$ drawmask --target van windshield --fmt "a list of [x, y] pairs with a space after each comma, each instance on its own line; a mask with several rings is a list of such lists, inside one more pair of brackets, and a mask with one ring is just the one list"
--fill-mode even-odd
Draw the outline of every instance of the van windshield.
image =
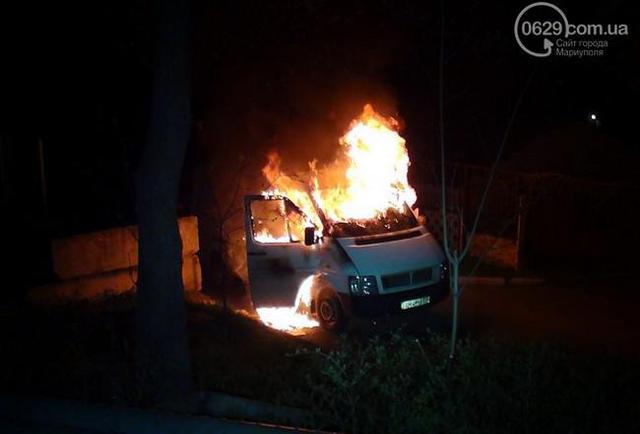
[[404, 210], [399, 210], [392, 208], [388, 209], [382, 216], [374, 219], [345, 221], [339, 222], [331, 222], [330, 232], [332, 236], [337, 238], [366, 236], [371, 235], [377, 235], [415, 228], [419, 225], [411, 209], [405, 203]]

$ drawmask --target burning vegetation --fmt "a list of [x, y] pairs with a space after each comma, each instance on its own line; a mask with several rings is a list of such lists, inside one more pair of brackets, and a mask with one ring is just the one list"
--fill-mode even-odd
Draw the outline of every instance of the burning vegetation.
[[[411, 210], [417, 199], [416, 193], [408, 181], [409, 157], [405, 142], [398, 132], [399, 125], [395, 118], [382, 116], [367, 103], [360, 116], [352, 121], [347, 131], [339, 140], [339, 147], [335, 161], [321, 166], [316, 159], [308, 163], [309, 170], [301, 174], [288, 174], [282, 171], [282, 158], [275, 152], [269, 155], [269, 161], [262, 171], [271, 187], [263, 193], [263, 197], [277, 199], [288, 197], [289, 201], [278, 200], [266, 201], [268, 209], [261, 210], [261, 215], [275, 216], [254, 222], [253, 233], [255, 241], [262, 243], [294, 243], [304, 240], [305, 230], [312, 227], [316, 238], [321, 240], [325, 237], [371, 235], [404, 226], [404, 219], [415, 221], [416, 210]], [[269, 326], [281, 330], [290, 331], [319, 325], [308, 314], [313, 280], [310, 276], [300, 285], [294, 307], [259, 307], [257, 311], [262, 321]], [[286, 224], [279, 224], [278, 219], [284, 220]]]

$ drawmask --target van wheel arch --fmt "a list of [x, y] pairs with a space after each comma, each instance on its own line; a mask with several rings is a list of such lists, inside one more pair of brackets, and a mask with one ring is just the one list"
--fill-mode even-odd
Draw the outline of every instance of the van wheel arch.
[[313, 298], [315, 306], [315, 315], [323, 329], [331, 331], [339, 331], [343, 330], [347, 322], [347, 317], [340, 298], [335, 290], [329, 286], [324, 286], [319, 288], [314, 298]]

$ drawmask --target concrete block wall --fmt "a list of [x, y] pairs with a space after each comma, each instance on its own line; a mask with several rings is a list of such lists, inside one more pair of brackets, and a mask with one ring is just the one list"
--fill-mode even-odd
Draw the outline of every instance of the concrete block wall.
[[477, 234], [473, 237], [470, 249], [470, 255], [483, 258], [483, 262], [487, 264], [516, 269], [518, 266], [518, 260], [517, 241], [512, 239], [496, 237], [488, 234]]
[[[107, 293], [118, 294], [134, 290], [137, 280], [138, 250], [138, 232], [136, 226], [128, 226], [72, 236], [52, 241], [52, 257], [54, 272], [60, 281], [31, 290], [28, 296], [32, 301], [50, 302], [96, 298]], [[198, 224], [196, 216], [188, 216], [177, 219], [182, 242], [182, 273], [185, 290], [198, 291], [202, 286], [201, 270], [199, 260]]]

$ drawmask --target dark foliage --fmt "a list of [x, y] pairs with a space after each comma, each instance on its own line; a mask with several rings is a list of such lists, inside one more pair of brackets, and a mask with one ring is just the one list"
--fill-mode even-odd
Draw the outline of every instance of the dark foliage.
[[[487, 433], [571, 433], [637, 432], [640, 401], [636, 392], [640, 386], [638, 360], [585, 353], [573, 354], [561, 348], [544, 344], [525, 344], [488, 338], [468, 339], [460, 343], [458, 357], [451, 368], [446, 365], [446, 336], [431, 333], [417, 337], [400, 333], [363, 340], [353, 336], [341, 338], [332, 351], [315, 350], [308, 342], [267, 329], [246, 316], [225, 313], [203, 296], [191, 294], [188, 321], [195, 380], [198, 389], [219, 391], [312, 410], [309, 426], [363, 433]], [[134, 374], [132, 359], [131, 320], [132, 302], [131, 296], [117, 296], [102, 300], [46, 309], [15, 306], [2, 312], [2, 357], [0, 361], [0, 388], [5, 392], [142, 406], [150, 405], [150, 397], [143, 395], [145, 378]]]

